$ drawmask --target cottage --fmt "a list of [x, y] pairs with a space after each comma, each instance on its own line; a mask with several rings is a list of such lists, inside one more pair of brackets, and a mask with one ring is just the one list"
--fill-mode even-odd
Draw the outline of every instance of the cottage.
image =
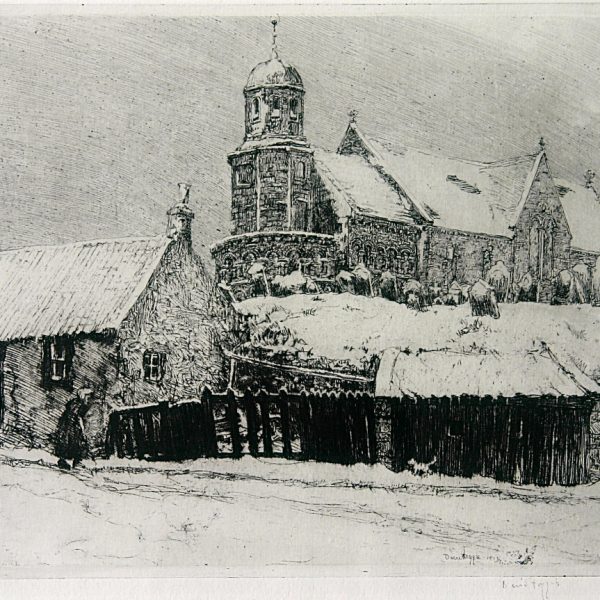
[[439, 473], [470, 477], [474, 475], [493, 477], [498, 480], [527, 484], [548, 485], [552, 484], [571, 485], [587, 482], [589, 476], [590, 416], [600, 390], [597, 384], [573, 367], [566, 369], [546, 346], [526, 354], [500, 355], [493, 353], [462, 353], [445, 350], [422, 351], [409, 353], [396, 349], [385, 350], [376, 379], [376, 415], [378, 459], [395, 471], [407, 469], [411, 461], [432, 465]]
[[194, 214], [189, 206], [189, 186], [181, 185], [181, 200], [168, 211], [169, 223], [166, 236], [79, 242], [60, 246], [30, 247], [0, 253], [0, 432], [1, 440], [38, 446], [50, 445], [58, 420], [68, 400], [78, 388], [92, 388], [95, 400], [89, 417], [90, 435], [97, 446], [101, 446], [105, 419], [110, 409], [120, 405], [189, 397], [205, 384], [218, 385], [222, 382], [221, 363], [215, 326], [210, 320], [211, 284], [204, 268], [192, 247], [191, 224]]

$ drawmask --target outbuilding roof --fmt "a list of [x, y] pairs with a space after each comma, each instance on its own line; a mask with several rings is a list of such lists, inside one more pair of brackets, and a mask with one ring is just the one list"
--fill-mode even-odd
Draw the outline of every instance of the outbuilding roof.
[[376, 395], [382, 397], [430, 398], [456, 396], [513, 398], [519, 396], [539, 398], [544, 397], [579, 397], [600, 393], [600, 387], [592, 380], [574, 368], [565, 369], [548, 348], [528, 352], [505, 355], [493, 353], [465, 353], [448, 350], [421, 351], [414, 353], [391, 347], [383, 352], [376, 380]]
[[0, 252], [0, 341], [55, 335], [98, 332], [118, 327], [146, 286], [172, 240], [162, 237], [78, 242], [64, 245], [32, 247]]

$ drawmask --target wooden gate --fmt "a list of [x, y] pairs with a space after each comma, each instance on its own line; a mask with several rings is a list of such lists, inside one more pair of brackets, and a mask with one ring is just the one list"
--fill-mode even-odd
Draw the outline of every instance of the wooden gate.
[[176, 460], [204, 457], [239, 457], [245, 454], [268, 457], [278, 456], [303, 460], [314, 460], [345, 464], [376, 462], [373, 398], [369, 394], [307, 392], [289, 396], [284, 390], [276, 394], [247, 392], [241, 396], [230, 390], [224, 394], [215, 394], [205, 387], [199, 399], [174, 404], [164, 403], [119, 409], [110, 415], [107, 433], [106, 451], [108, 455], [149, 459]]

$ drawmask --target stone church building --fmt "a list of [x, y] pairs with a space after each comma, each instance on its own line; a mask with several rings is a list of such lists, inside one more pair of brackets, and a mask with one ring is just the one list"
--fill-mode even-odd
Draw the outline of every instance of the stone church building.
[[542, 140], [536, 153], [489, 162], [445, 158], [411, 148], [392, 148], [366, 136], [359, 128], [353, 115], [336, 152], [314, 149], [304, 135], [304, 88], [300, 72], [280, 59], [274, 40], [271, 60], [258, 64], [251, 72], [244, 89], [245, 107], [245, 136], [242, 145], [227, 157], [232, 170], [231, 235], [212, 248], [218, 280], [229, 285], [235, 297], [242, 298], [252, 293], [250, 266], [260, 263], [267, 279], [300, 269], [324, 288], [329, 290], [340, 270], [351, 270], [362, 264], [370, 270], [375, 285], [383, 272], [394, 274], [400, 287], [407, 279], [417, 279], [432, 289], [447, 290], [452, 283], [470, 284], [485, 276], [492, 266], [502, 260], [515, 285], [527, 276], [533, 281], [534, 299], [548, 302], [553, 276], [581, 261], [592, 265], [600, 254], [600, 203], [591, 177], [579, 185], [553, 180]]

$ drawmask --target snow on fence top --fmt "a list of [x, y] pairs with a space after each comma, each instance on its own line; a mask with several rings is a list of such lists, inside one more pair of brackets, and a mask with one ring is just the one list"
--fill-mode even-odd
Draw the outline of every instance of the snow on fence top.
[[548, 348], [529, 352], [501, 355], [494, 353], [467, 353], [445, 350], [420, 351], [412, 353], [391, 347], [383, 352], [376, 382], [376, 397], [391, 397], [427, 398], [457, 396], [514, 398], [518, 396], [535, 397], [578, 397], [600, 394], [600, 387], [576, 368], [565, 369]]

